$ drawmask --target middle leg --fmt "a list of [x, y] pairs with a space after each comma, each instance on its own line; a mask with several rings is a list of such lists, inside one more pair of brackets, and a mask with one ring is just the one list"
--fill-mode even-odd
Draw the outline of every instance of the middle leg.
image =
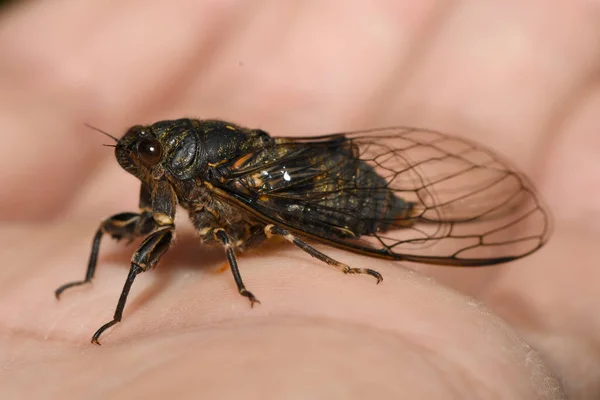
[[225, 231], [221, 228], [213, 229], [213, 234], [215, 238], [221, 242], [225, 249], [226, 254], [228, 261], [230, 267], [240, 295], [248, 298], [251, 303], [251, 307], [253, 307], [255, 303], [261, 303], [251, 292], [246, 289], [241, 277], [237, 264], [236, 256], [232, 247], [231, 241], [229, 237]]

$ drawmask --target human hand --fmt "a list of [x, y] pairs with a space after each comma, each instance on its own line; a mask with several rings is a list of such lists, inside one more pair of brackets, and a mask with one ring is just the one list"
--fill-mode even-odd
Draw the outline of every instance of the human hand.
[[[373, 2], [355, 6], [315, 3], [180, 2], [116, 4], [98, 1], [51, 3], [40, 0], [5, 10], [0, 27], [1, 128], [0, 202], [3, 267], [0, 271], [0, 386], [5, 393], [33, 397], [119, 397], [168, 395], [195, 397], [271, 396], [374, 398], [561, 398], [549, 366], [574, 398], [598, 397], [600, 356], [594, 354], [600, 331], [596, 310], [599, 254], [592, 239], [600, 224], [594, 193], [598, 95], [593, 81], [598, 67], [597, 8], [589, 4], [540, 5], [472, 2], [446, 8], [417, 2]], [[229, 273], [217, 273], [224, 260], [221, 250], [196, 246], [191, 230], [183, 224], [177, 244], [155, 269], [137, 278], [122, 322], [102, 336], [102, 349], [89, 344], [90, 335], [112, 316], [133, 248], [104, 241], [94, 284], [65, 293], [60, 302], [53, 301], [53, 290], [62, 283], [83, 277], [91, 239], [99, 220], [120, 211], [136, 210], [138, 182], [119, 168], [101, 136], [82, 127], [85, 121], [119, 136], [130, 125], [183, 116], [224, 119], [278, 135], [309, 134], [392, 125], [420, 126], [472, 138], [507, 156], [533, 178], [555, 216], [556, 230], [550, 244], [534, 255], [505, 266], [476, 271], [409, 265], [440, 284], [397, 264], [328, 249], [326, 254], [357, 267], [367, 264], [385, 275], [381, 286], [361, 276], [345, 276], [283, 243], [239, 257], [246, 285], [263, 303], [251, 309], [237, 293]], [[448, 288], [457, 289], [485, 303], [488, 308]]]

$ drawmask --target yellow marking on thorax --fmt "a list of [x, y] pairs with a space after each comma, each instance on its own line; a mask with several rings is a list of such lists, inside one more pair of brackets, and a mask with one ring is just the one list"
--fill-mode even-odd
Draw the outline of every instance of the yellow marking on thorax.
[[152, 215], [155, 221], [156, 221], [158, 225], [162, 226], [169, 225], [173, 225], [173, 221], [171, 217], [165, 214], [161, 213], [156, 213]]
[[244, 156], [240, 157], [239, 159], [234, 162], [232, 166], [235, 168], [238, 168], [245, 163], [248, 159], [252, 157], [254, 155], [251, 153], [249, 153]]
[[207, 163], [208, 166], [212, 168], [218, 167], [219, 166], [229, 161], [225, 159], [226, 160], [222, 160], [217, 163]]
[[206, 227], [198, 231], [198, 233], [200, 236], [204, 236], [208, 234], [213, 228], [211, 227]]

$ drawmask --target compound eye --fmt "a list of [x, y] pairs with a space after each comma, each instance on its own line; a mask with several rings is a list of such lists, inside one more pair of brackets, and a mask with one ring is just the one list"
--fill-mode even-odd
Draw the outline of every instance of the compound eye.
[[153, 138], [147, 138], [141, 140], [138, 144], [137, 148], [140, 158], [146, 163], [150, 165], [155, 165], [160, 161], [162, 154], [162, 149], [159, 141]]

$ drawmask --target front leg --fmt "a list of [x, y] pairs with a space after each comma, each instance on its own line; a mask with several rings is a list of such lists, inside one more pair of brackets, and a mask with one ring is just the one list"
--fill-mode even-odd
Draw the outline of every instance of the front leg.
[[115, 240], [127, 239], [131, 241], [138, 237], [148, 234], [157, 227], [151, 212], [151, 194], [143, 184], [140, 193], [140, 202], [139, 200], [140, 213], [127, 212], [114, 215], [101, 223], [93, 239], [91, 253], [89, 259], [84, 280], [75, 281], [64, 284], [55, 290], [55, 295], [58, 300], [63, 292], [69, 288], [89, 283], [91, 283], [95, 272], [101, 240], [104, 234], [108, 234]]
[[121, 321], [123, 312], [130, 289], [135, 279], [138, 274], [154, 267], [162, 256], [169, 248], [173, 239], [174, 225], [169, 225], [160, 227], [146, 238], [132, 257], [131, 267], [123, 288], [112, 320], [100, 327], [93, 335], [91, 342], [100, 345], [98, 340], [101, 334], [107, 329]]
[[177, 201], [176, 195], [171, 185], [165, 181], [158, 181], [153, 188], [151, 196], [151, 209], [153, 220], [157, 227], [142, 243], [132, 257], [130, 270], [122, 291], [112, 320], [100, 327], [93, 335], [91, 342], [95, 344], [100, 344], [98, 340], [101, 334], [107, 329], [121, 321], [123, 312], [130, 289], [137, 275], [154, 267], [162, 256], [169, 248], [173, 240], [175, 227], [174, 224], [175, 212]]
[[92, 343], [99, 344], [98, 339], [105, 330], [121, 321], [123, 312], [131, 286], [138, 274], [154, 267], [162, 256], [169, 248], [173, 240], [175, 227], [174, 222], [177, 200], [174, 190], [167, 181], [159, 181], [154, 184], [151, 193], [143, 184], [140, 196], [140, 208], [142, 212], [138, 214], [132, 213], [118, 214], [103, 222], [95, 236], [85, 280], [73, 282], [62, 286], [56, 291], [57, 296], [67, 288], [90, 282], [93, 276], [96, 264], [100, 240], [104, 233], [108, 233], [115, 239], [127, 238], [132, 239], [139, 236], [148, 235], [144, 240], [132, 257], [130, 270], [121, 294], [112, 320], [99, 328], [92, 337]]

